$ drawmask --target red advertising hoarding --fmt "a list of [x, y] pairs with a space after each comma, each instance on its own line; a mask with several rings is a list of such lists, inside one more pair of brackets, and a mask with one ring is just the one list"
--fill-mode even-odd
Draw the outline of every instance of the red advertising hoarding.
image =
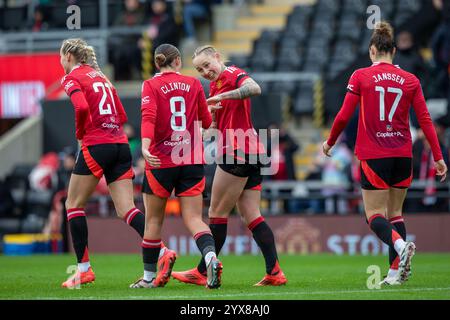
[[60, 64], [60, 58], [59, 53], [44, 53], [36, 54], [22, 54], [0, 55], [0, 118], [20, 118], [39, 114], [41, 110], [40, 101], [42, 98], [51, 99], [57, 99], [62, 91], [60, 84], [61, 79], [64, 75], [64, 71]]
[[[323, 253], [345, 254], [354, 255], [359, 254], [366, 255], [387, 254], [388, 250], [387, 246], [382, 243], [369, 228], [363, 216], [296, 216], [284, 215], [267, 217], [266, 220], [273, 230], [279, 253], [298, 254]], [[101, 253], [140, 253], [140, 244], [141, 240], [134, 230], [119, 219], [91, 217], [88, 221], [89, 227], [89, 247], [92, 252]], [[450, 252], [450, 215], [446, 214], [431, 214], [407, 215], [405, 219], [409, 239], [416, 243], [418, 252]], [[239, 217], [234, 216], [229, 218], [227, 239], [221, 253], [225, 255], [230, 254], [258, 254], [259, 250], [252, 237], [251, 233], [241, 221]], [[199, 254], [196, 244], [185, 227], [181, 218], [167, 217], [164, 224], [162, 238], [166, 245], [175, 250], [181, 255]]]

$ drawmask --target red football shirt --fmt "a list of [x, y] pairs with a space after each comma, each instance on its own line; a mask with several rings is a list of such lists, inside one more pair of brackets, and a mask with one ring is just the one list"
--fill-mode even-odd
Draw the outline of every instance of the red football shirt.
[[78, 65], [73, 68], [71, 72], [64, 77], [61, 82], [67, 95], [71, 98], [75, 111], [76, 138], [82, 141], [83, 146], [87, 146], [99, 144], [118, 143], [128, 143], [128, 139], [124, 133], [122, 126], [128, 120], [122, 104], [117, 94], [116, 90], [103, 74], [97, 71], [88, 65]]
[[[150, 152], [161, 160], [161, 169], [183, 165], [200, 164], [204, 163], [201, 127], [207, 128], [211, 125], [212, 119], [206, 101], [203, 89], [199, 80], [193, 77], [186, 76], [175, 72], [157, 73], [152, 79], [144, 81], [142, 88], [142, 103], [141, 108], [142, 114], [141, 137], [151, 139]], [[147, 163], [147, 168], [151, 168]]]
[[[227, 154], [233, 154], [234, 150], [238, 149], [242, 151], [246, 154], [260, 154], [265, 152], [265, 148], [260, 142], [256, 131], [253, 126], [251, 118], [251, 100], [249, 98], [240, 100], [222, 100], [220, 103], [223, 108], [216, 110], [216, 115], [217, 129], [222, 133], [222, 141], [219, 143], [218, 155]], [[210, 83], [210, 95], [211, 97], [219, 94], [237, 89], [249, 76], [245, 71], [234, 66], [229, 66], [222, 72], [217, 80]], [[220, 143], [222, 147], [222, 152], [220, 149]]]
[[420, 125], [432, 149], [435, 161], [442, 159], [442, 155], [435, 130], [426, 105], [419, 80], [413, 74], [409, 73], [390, 63], [374, 63], [372, 66], [356, 70], [351, 76], [347, 88], [349, 92], [340, 111], [336, 117], [332, 127], [328, 144], [333, 145], [351, 117], [358, 103], [360, 107], [359, 119], [355, 153], [360, 160], [394, 157], [412, 157], [412, 142], [409, 123], [409, 109], [412, 104]]

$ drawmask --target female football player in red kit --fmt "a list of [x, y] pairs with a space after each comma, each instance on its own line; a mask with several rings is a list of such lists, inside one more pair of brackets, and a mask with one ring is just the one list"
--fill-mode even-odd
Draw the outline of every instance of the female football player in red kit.
[[[217, 253], [219, 253], [226, 239], [227, 231], [227, 219], [232, 209], [236, 206], [252, 234], [263, 254], [266, 266], [266, 274], [263, 279], [254, 285], [261, 286], [270, 285], [274, 286], [283, 285], [287, 282], [286, 278], [279, 265], [273, 232], [265, 221], [260, 212], [261, 186], [262, 178], [260, 165], [258, 161], [249, 161], [259, 155], [265, 153], [264, 147], [260, 142], [251, 121], [251, 106], [250, 97], [261, 94], [260, 86], [243, 70], [235, 66], [226, 67], [215, 47], [209, 46], [204, 46], [196, 49], [193, 56], [193, 63], [196, 69], [202, 77], [210, 81], [210, 98], [207, 100], [212, 109], [220, 108], [212, 111], [215, 118], [215, 123], [223, 138], [219, 143], [217, 154], [221, 160], [216, 168], [212, 187], [211, 204], [209, 210], [210, 228], [214, 236]], [[206, 268], [202, 260], [196, 268], [183, 272], [173, 272], [171, 276], [182, 282], [200, 285], [204, 284]], [[241, 140], [238, 135], [243, 133], [247, 135]]]
[[373, 64], [369, 67], [356, 70], [352, 75], [347, 86], [347, 93], [342, 107], [335, 119], [328, 140], [323, 143], [323, 151], [328, 157], [332, 147], [354, 112], [357, 105], [360, 104], [359, 119], [355, 153], [361, 163], [361, 180], [362, 194], [367, 221], [371, 229], [390, 248], [390, 271], [381, 284], [400, 284], [407, 280], [411, 273], [411, 259], [415, 252], [415, 245], [411, 242], [406, 242], [406, 231], [402, 213], [402, 208], [405, 197], [412, 180], [412, 142], [409, 124], [409, 109], [412, 104], [420, 125], [431, 147], [435, 163], [436, 175], [441, 176], [441, 182], [445, 179], [447, 170], [438, 141], [424, 98], [419, 80], [413, 75], [392, 64], [395, 53], [393, 30], [389, 23], [381, 22], [376, 27], [372, 35], [369, 46], [369, 54]]
[[218, 288], [221, 284], [222, 263], [217, 259], [213, 236], [210, 229], [202, 220], [203, 194], [205, 185], [203, 147], [201, 128], [209, 128], [212, 122], [203, 89], [199, 80], [179, 73], [182, 65], [180, 51], [171, 44], [162, 44], [155, 49], [155, 64], [160, 72], [151, 79], [144, 81], [142, 88], [142, 123], [141, 130], [143, 155], [146, 162], [146, 171], [142, 189], [146, 214], [146, 223], [142, 249], [144, 268], [144, 276], [129, 287], [134, 288], [151, 288], [159, 286], [155, 284], [158, 257], [160, 249], [162, 227], [167, 199], [175, 189], [175, 195], [180, 198], [182, 216], [185, 224], [193, 236], [200, 251], [207, 270], [207, 280], [204, 284], [209, 288]]
[[[141, 237], [144, 233], [145, 215], [135, 207], [133, 196], [131, 154], [127, 138], [123, 131], [123, 124], [128, 120], [125, 111], [115, 89], [99, 68], [94, 49], [81, 39], [65, 39], [62, 44], [60, 51], [62, 65], [66, 74], [61, 83], [75, 108], [75, 116], [76, 136], [81, 150], [77, 156], [76, 163], [69, 182], [67, 199], [65, 205], [74, 249], [77, 257], [78, 271], [62, 284], [63, 287], [72, 288], [76, 286], [95, 281], [95, 275], [90, 265], [88, 250], [88, 227], [84, 208], [100, 179], [104, 174], [117, 213], [124, 221], [138, 232]], [[165, 248], [161, 263], [168, 261], [173, 258], [174, 252]], [[166, 282], [164, 278], [159, 282]]]

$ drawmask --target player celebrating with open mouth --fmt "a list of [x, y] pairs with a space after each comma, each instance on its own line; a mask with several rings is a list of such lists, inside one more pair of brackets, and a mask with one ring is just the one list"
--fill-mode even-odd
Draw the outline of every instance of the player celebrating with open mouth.
[[[211, 203], [209, 211], [210, 227], [214, 237], [217, 253], [219, 253], [226, 240], [228, 217], [235, 205], [247, 225], [264, 256], [266, 267], [266, 276], [255, 286], [276, 286], [286, 284], [287, 280], [279, 265], [273, 232], [260, 214], [261, 186], [262, 178], [258, 155], [265, 152], [264, 147], [260, 142], [251, 121], [251, 106], [250, 97], [261, 94], [260, 86], [244, 71], [235, 66], [226, 67], [219, 53], [211, 46], [204, 46], [196, 49], [193, 58], [193, 63], [196, 69], [202, 77], [210, 81], [210, 96], [208, 102], [215, 118], [216, 125], [222, 137], [218, 142], [217, 157], [222, 160], [216, 167], [212, 188]], [[197, 268], [183, 272], [173, 272], [171, 276], [182, 282], [203, 285], [206, 280], [206, 266], [202, 260]], [[245, 137], [239, 137], [239, 133], [245, 133]]]

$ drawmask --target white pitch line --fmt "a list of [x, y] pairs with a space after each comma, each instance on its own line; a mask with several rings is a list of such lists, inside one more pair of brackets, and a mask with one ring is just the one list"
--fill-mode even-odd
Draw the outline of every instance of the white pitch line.
[[[351, 290], [327, 291], [315, 291], [309, 292], [305, 291], [293, 292], [294, 291], [286, 292], [273, 292], [263, 293], [265, 292], [253, 293], [219, 294], [196, 295], [196, 298], [209, 298], [244, 297], [267, 296], [292, 295], [304, 296], [305, 295], [330, 295], [343, 294], [366, 293], [378, 293], [401, 292], [428, 291], [450, 291], [450, 287], [436, 288], [415, 288], [395, 289]], [[172, 296], [168, 295], [162, 296], [156, 296], [149, 294], [150, 295], [138, 296], [126, 296], [116, 297], [113, 299], [149, 299], [149, 298], [157, 300], [186, 299], [192, 300], [192, 295], [184, 295]], [[65, 300], [60, 297], [36, 297], [35, 300]], [[107, 300], [107, 298], [95, 297], [78, 297], [76, 299], [86, 299], [93, 300], [91, 299]], [[202, 299], [193, 299], [197, 301]]]

